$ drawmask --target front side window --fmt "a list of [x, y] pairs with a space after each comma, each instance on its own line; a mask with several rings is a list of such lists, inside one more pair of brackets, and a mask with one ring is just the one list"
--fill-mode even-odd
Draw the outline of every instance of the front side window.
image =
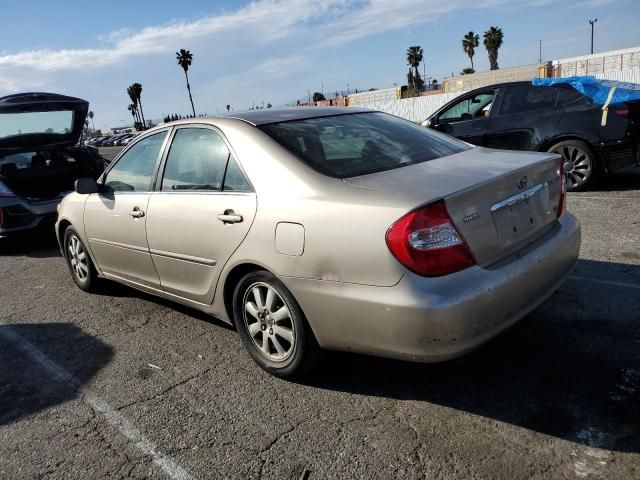
[[352, 114], [331, 116], [263, 125], [260, 129], [312, 168], [326, 175], [339, 178], [346, 178], [398, 168], [455, 154], [470, 148], [467, 144], [433, 130], [428, 129], [394, 116], [382, 113], [358, 113]]
[[449, 122], [470, 120], [476, 118], [483, 118], [488, 117], [495, 97], [496, 91], [486, 91], [464, 99], [453, 105], [444, 111], [438, 116], [438, 120]]
[[521, 113], [538, 110], [555, 108], [558, 95], [558, 89], [554, 87], [536, 86], [515, 86], [506, 88], [504, 90], [500, 108], [500, 114], [503, 115], [515, 113]]
[[141, 140], [130, 148], [117, 162], [114, 166], [107, 174], [105, 181], [105, 185], [108, 190], [115, 192], [149, 191], [156, 163], [166, 136], [168, 131], [164, 131], [149, 136]]
[[194, 190], [217, 191], [221, 190], [228, 158], [230, 153], [225, 143], [219, 134], [210, 129], [202, 128], [184, 128], [178, 130], [175, 135], [167, 159], [161, 186], [162, 191], [175, 191]]

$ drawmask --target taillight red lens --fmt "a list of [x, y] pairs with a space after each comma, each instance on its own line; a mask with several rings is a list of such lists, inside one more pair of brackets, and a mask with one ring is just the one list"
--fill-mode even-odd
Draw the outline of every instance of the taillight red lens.
[[393, 224], [387, 232], [386, 237], [387, 246], [396, 259], [408, 269], [419, 275], [432, 277], [445, 275], [465, 269], [476, 264], [474, 259], [466, 243], [453, 224], [446, 208], [445, 202], [441, 200], [408, 213]]
[[613, 110], [616, 114], [624, 117], [628, 117], [630, 112], [629, 109], [619, 109], [617, 110]]
[[557, 217], [559, 217], [564, 213], [566, 206], [566, 175], [564, 169], [564, 159], [560, 158], [559, 172], [560, 178], [560, 189], [559, 202], [557, 212]]

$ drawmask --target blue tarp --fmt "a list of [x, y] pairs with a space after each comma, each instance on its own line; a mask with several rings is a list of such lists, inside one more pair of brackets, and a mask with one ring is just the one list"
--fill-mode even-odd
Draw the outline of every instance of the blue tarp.
[[605, 104], [612, 88], [617, 87], [609, 103], [613, 104], [621, 102], [636, 100], [640, 100], [640, 84], [628, 83], [610, 80], [601, 80], [591, 76], [573, 76], [575, 77], [557, 78], [537, 78], [532, 81], [533, 86], [548, 86], [560, 84], [569, 84], [578, 91], [592, 99], [596, 104], [601, 105]]

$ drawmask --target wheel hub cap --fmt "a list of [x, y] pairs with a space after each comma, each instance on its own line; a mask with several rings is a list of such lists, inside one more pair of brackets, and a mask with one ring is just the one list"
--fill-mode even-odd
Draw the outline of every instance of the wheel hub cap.
[[272, 286], [258, 281], [247, 290], [243, 298], [244, 312], [244, 321], [252, 341], [262, 355], [272, 361], [278, 362], [286, 360], [293, 352], [296, 340], [295, 327], [288, 306], [283, 299]]
[[72, 235], [69, 240], [68, 247], [69, 256], [68, 256], [72, 271], [78, 280], [82, 282], [86, 282], [89, 273], [88, 262], [86, 253], [79, 239], [74, 235]]
[[593, 172], [593, 164], [590, 154], [581, 147], [573, 145], [565, 145], [553, 150], [552, 153], [559, 153], [563, 158], [563, 166], [567, 182], [567, 189], [573, 189], [579, 187], [587, 181], [591, 176]]

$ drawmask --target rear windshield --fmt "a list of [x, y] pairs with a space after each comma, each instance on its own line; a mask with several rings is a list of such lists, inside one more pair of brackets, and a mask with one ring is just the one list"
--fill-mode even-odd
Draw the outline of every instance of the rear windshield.
[[69, 110], [62, 110], [60, 111], [49, 111], [18, 113], [10, 113], [0, 114], [0, 139], [24, 135], [35, 134], [54, 134], [65, 135], [70, 133], [73, 129], [73, 124], [74, 112]]
[[472, 147], [456, 139], [388, 114], [371, 112], [341, 115], [285, 122], [260, 126], [260, 129], [315, 170], [326, 175], [339, 178], [353, 177], [402, 167], [458, 153]]

